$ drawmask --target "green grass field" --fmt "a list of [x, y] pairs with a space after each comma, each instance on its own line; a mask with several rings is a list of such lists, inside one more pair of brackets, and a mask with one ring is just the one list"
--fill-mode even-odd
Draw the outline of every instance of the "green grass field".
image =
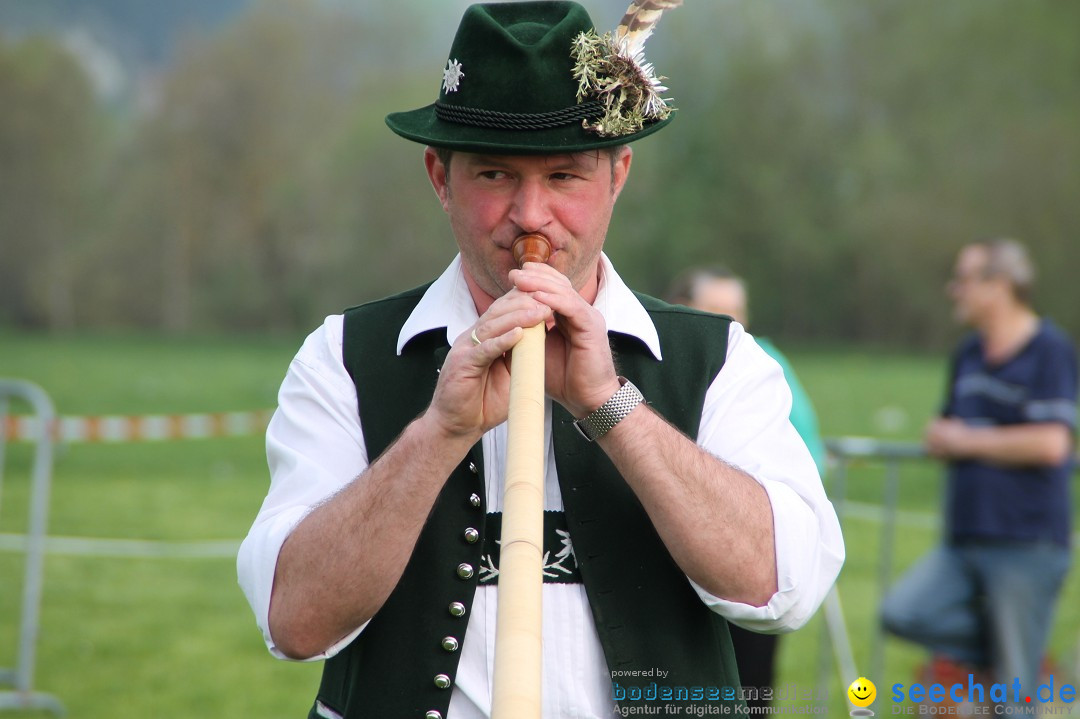
[[[122, 716], [186, 719], [206, 716], [305, 717], [318, 679], [319, 666], [279, 662], [267, 654], [235, 579], [234, 559], [227, 556], [198, 558], [49, 555], [35, 687], [60, 697], [72, 717], [91, 719]], [[49, 530], [53, 536], [155, 540], [155, 546], [173, 547], [182, 542], [239, 541], [255, 515], [267, 484], [261, 437], [124, 444], [73, 444], [60, 448], [56, 461]], [[158, 413], [247, 410], [273, 407], [276, 388], [301, 338], [172, 340], [133, 336], [54, 338], [0, 333], [0, 375], [34, 380], [50, 393], [61, 414]], [[937, 405], [943, 381], [943, 358], [815, 350], [789, 354], [817, 406], [825, 434], [915, 439]], [[838, 583], [860, 672], [869, 662], [877, 600], [879, 522], [848, 517], [844, 523], [849, 558]], [[782, 639], [780, 685], [827, 691], [831, 716], [847, 715], [842, 693], [854, 678], [830, 675], [826, 687], [817, 686], [822, 625], [820, 614], [804, 629]], [[26, 445], [10, 445], [0, 502], [0, 534], [24, 531], [30, 450]], [[0, 666], [13, 666], [21, 554], [0, 551]], [[1080, 620], [1080, 587], [1072, 576], [1056, 622], [1051, 644], [1054, 656], [1075, 681], [1075, 657]], [[915, 463], [903, 471], [900, 504], [903, 509], [935, 517], [939, 509], [939, 472], [930, 463]], [[934, 529], [902, 524], [897, 531], [894, 569], [898, 571], [937, 541]], [[871, 677], [880, 687], [908, 680], [922, 653], [897, 642], [887, 641], [885, 677]], [[868, 504], [880, 501], [884, 472], [868, 463], [849, 472], [847, 498]]]

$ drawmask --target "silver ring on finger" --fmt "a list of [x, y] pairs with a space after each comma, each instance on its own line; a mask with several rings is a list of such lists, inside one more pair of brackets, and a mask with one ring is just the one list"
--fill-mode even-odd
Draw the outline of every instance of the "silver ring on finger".
[[480, 345], [482, 342], [478, 337], [476, 333], [476, 328], [474, 327], [471, 332], [470, 337], [474, 345]]

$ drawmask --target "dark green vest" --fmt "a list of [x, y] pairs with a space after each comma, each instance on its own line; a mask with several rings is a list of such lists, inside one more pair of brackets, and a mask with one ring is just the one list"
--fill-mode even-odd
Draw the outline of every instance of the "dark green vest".
[[[614, 673], [613, 699], [629, 690], [626, 706], [673, 704], [679, 706], [736, 703], [738, 678], [726, 621], [705, 607], [669, 554], [636, 497], [598, 445], [586, 442], [573, 427], [571, 416], [556, 403], [552, 422], [556, 466], [570, 534], [609, 670]], [[446, 716], [452, 689], [438, 686], [454, 679], [460, 652], [447, 637], [463, 640], [477, 583], [482, 541], [467, 541], [464, 530], [471, 527], [486, 535], [483, 454], [478, 443], [450, 476], [436, 502], [397, 587], [363, 632], [343, 651], [326, 662], [317, 701], [347, 719]], [[373, 460], [428, 406], [447, 348], [444, 328], [416, 336], [396, 355], [398, 332], [427, 288], [423, 287], [352, 309], [345, 313], [343, 349], [345, 365], [354, 381], [368, 454]], [[725, 361], [729, 320], [676, 307], [639, 294], [658, 330], [665, 357], [660, 363], [636, 337], [610, 333], [618, 370], [640, 388], [650, 405], [691, 438], [697, 434], [705, 392]], [[670, 672], [664, 679], [620, 673], [656, 669]], [[649, 700], [662, 695], [670, 687], [671, 701]]]

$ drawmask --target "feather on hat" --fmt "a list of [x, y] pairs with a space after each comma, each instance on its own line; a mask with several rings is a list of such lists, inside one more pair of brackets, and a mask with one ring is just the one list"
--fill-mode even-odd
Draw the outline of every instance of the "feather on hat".
[[644, 43], [652, 34], [663, 11], [682, 5], [682, 0], [633, 0], [614, 32], [599, 36], [593, 31], [582, 32], [574, 39], [575, 77], [579, 82], [578, 93], [579, 102], [589, 99], [599, 100], [604, 108], [604, 115], [584, 127], [607, 138], [638, 132], [646, 123], [666, 120], [673, 110], [660, 95], [668, 89], [660, 83], [666, 78], [656, 75], [652, 64], [644, 60]]

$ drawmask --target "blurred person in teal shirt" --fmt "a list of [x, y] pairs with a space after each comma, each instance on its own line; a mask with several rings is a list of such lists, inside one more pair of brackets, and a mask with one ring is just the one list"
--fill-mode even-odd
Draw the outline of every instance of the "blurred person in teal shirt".
[[[748, 295], [744, 280], [723, 266], [710, 266], [686, 270], [673, 282], [669, 295], [669, 301], [703, 311], [729, 316], [749, 331]], [[797, 377], [788, 360], [770, 340], [759, 335], [754, 335], [757, 344], [781, 366], [792, 395], [790, 421], [807, 446], [821, 475], [825, 475], [827, 455], [826, 449], [820, 435], [818, 420], [810, 399]]]
[[[702, 311], [729, 316], [749, 330], [748, 294], [743, 280], [727, 268], [720, 266], [710, 266], [689, 269], [680, 274], [672, 284], [668, 294], [668, 301]], [[763, 707], [769, 705], [769, 701], [762, 697], [765, 688], [773, 685], [778, 635], [760, 634], [731, 624], [730, 629], [742, 685], [748, 689], [745, 695], [749, 707]], [[827, 452], [820, 435], [817, 417], [809, 397], [802, 386], [788, 360], [769, 339], [755, 335], [756, 343], [781, 366], [792, 396], [792, 404], [789, 417], [792, 424], [810, 451], [820, 475], [825, 476]]]

